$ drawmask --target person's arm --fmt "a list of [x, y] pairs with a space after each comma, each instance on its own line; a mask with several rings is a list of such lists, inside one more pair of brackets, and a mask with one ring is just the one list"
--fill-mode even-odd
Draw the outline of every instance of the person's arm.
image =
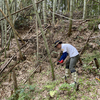
[[69, 55], [68, 54], [67, 52], [64, 52], [60, 58], [57, 64], [57, 65], [64, 62], [65, 58]]

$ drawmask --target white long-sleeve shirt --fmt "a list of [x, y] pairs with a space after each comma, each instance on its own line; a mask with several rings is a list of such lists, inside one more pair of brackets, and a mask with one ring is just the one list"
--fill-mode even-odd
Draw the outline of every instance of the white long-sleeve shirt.
[[61, 44], [61, 50], [64, 52], [62, 53], [67, 52], [68, 53], [70, 57], [74, 57], [78, 55], [79, 54], [76, 48], [73, 46], [69, 44]]

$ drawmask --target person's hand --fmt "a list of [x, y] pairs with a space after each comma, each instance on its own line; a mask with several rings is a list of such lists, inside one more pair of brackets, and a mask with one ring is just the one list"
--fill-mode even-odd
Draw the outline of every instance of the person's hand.
[[56, 64], [55, 62], [55, 66], [60, 64], [58, 61]]

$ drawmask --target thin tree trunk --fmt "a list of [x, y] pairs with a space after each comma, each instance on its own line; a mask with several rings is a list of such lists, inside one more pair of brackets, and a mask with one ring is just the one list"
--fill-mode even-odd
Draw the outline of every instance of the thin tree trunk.
[[88, 0], [84, 0], [84, 4], [83, 15], [83, 19], [87, 18], [86, 17], [86, 1]]
[[71, 31], [72, 27], [72, 23], [73, 13], [73, 0], [70, 0], [70, 22], [69, 29], [68, 36], [71, 36], [72, 35]]
[[52, 62], [50, 53], [47, 41], [42, 27], [41, 21], [39, 15], [37, 11], [36, 5], [34, 1], [35, 0], [32, 0], [33, 5], [36, 15], [38, 19], [38, 21], [42, 34], [42, 36], [44, 40], [45, 46], [47, 50], [48, 55], [50, 62], [51, 66], [52, 76], [53, 80], [55, 80], [54, 69], [53, 63]]
[[44, 23], [46, 26], [47, 22], [46, 11], [46, 0], [44, 0], [43, 3], [43, 13]]

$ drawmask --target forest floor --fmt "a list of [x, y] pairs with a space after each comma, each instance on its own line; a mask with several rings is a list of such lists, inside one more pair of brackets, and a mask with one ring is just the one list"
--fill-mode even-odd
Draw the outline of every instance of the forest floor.
[[[75, 91], [74, 89], [64, 82], [65, 65], [60, 65], [56, 66], [54, 65], [55, 76], [55, 80], [53, 82], [52, 80], [51, 69], [49, 61], [47, 55], [46, 49], [45, 49], [43, 40], [41, 36], [39, 38], [39, 58], [40, 62], [36, 68], [36, 64], [37, 62], [36, 55], [36, 39], [33, 39], [33, 42], [30, 42], [27, 46], [22, 49], [22, 53], [23, 51], [26, 58], [26, 60], [18, 62], [18, 63], [15, 67], [15, 71], [17, 79], [18, 87], [19, 99], [17, 100], [100, 100], [100, 81], [95, 79], [100, 77], [100, 69], [97, 70], [94, 66], [95, 66], [95, 64], [89, 65], [90, 62], [95, 58], [97, 58], [100, 65], [100, 42], [99, 31], [95, 31], [91, 37], [85, 52], [84, 53], [81, 57], [82, 61], [83, 61], [83, 65], [80, 65], [78, 61], [76, 68], [76, 69], [78, 73], [79, 85], [80, 83], [79, 91]], [[88, 38], [92, 31], [88, 29], [88, 22], [87, 22], [80, 24], [80, 22], [74, 22], [73, 24], [72, 31], [72, 35], [69, 37], [67, 37], [68, 29], [68, 23], [67, 23], [60, 21], [55, 25], [55, 28], [49, 27], [46, 32], [46, 35], [50, 50], [53, 63], [57, 61], [57, 58], [59, 50], [55, 49], [53, 44], [54, 42], [55, 41], [59, 39], [65, 43], [69, 43], [76, 47], [80, 53]], [[13, 89], [13, 76], [11, 71], [10, 73], [12, 74], [9, 74], [4, 78], [0, 84], [0, 100], [15, 100], [12, 94], [12, 96], [11, 97], [11, 93]], [[13, 38], [11, 43], [10, 46], [10, 50], [7, 51], [7, 58], [5, 58], [4, 53], [1, 56], [0, 61], [0, 65], [1, 66], [6, 62], [14, 55], [16, 50], [18, 49], [17, 46], [15, 39]], [[7, 72], [12, 65], [13, 65], [14, 61], [12, 61], [10, 65], [6, 68], [0, 77], [0, 81], [2, 78]], [[29, 30], [18, 30], [22, 38], [24, 38], [26, 34], [25, 33]], [[33, 38], [36, 34], [35, 33], [35, 29], [34, 27], [33, 31], [28, 34], [26, 38], [28, 38], [29, 39], [33, 34]], [[24, 83], [26, 80], [38, 66], [40, 67], [35, 71], [35, 72], [29, 79], [24, 85]], [[19, 54], [20, 53], [17, 53], [17, 59]], [[72, 81], [70, 76], [69, 80]], [[52, 96], [49, 96], [51, 92]], [[46, 57], [46, 59], [42, 58]], [[0, 67], [0, 71], [2, 68]], [[40, 69], [41, 67], [41, 71], [40, 73]], [[22, 45], [21, 42], [20, 45]], [[29, 47], [28, 49], [26, 48]]]

